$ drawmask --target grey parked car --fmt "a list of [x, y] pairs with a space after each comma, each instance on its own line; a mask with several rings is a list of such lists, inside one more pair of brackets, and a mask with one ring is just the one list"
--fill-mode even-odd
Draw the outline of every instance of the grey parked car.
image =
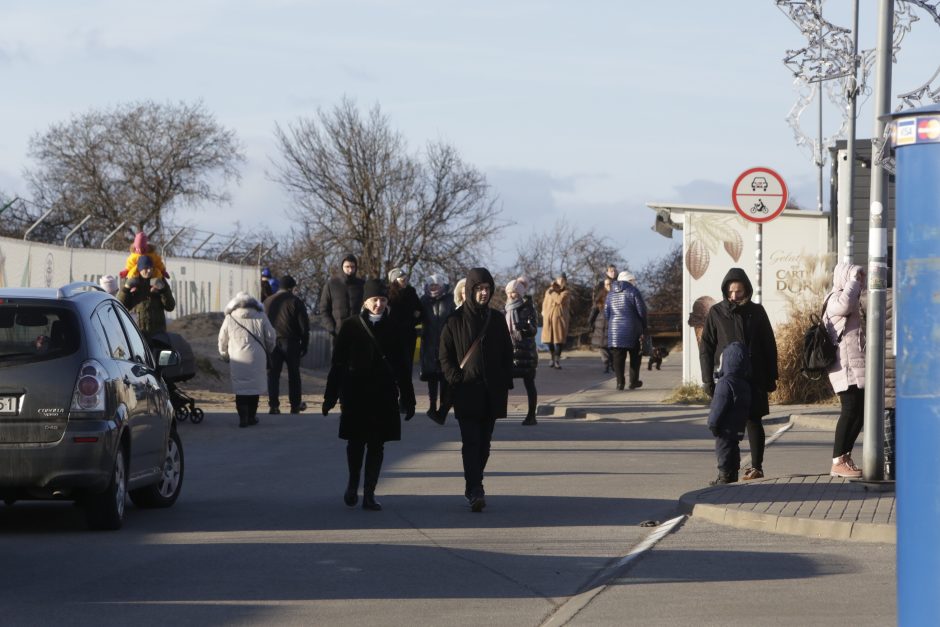
[[169, 507], [175, 503], [182, 487], [184, 472], [183, 450], [167, 388], [160, 376], [160, 367], [177, 364], [179, 357], [174, 351], [161, 351], [156, 360], [128, 311], [116, 300], [91, 283], [74, 283], [58, 289], [22, 288], [0, 288], [0, 496], [9, 507], [18, 499], [60, 499], [76, 501], [85, 508], [90, 528], [117, 529], [123, 524], [127, 495], [139, 507]]

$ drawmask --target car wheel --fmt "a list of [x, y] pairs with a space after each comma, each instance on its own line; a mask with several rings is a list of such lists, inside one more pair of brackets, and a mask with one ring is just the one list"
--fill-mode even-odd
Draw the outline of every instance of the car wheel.
[[163, 508], [172, 506], [178, 498], [183, 483], [184, 473], [184, 457], [182, 443], [177, 432], [174, 428], [171, 432], [159, 479], [156, 483], [131, 491], [130, 496], [135, 505], [142, 508]]
[[127, 491], [127, 477], [126, 473], [127, 463], [125, 450], [122, 446], [118, 451], [115, 461], [110, 482], [104, 492], [89, 496], [85, 503], [87, 521], [90, 528], [104, 530], [116, 530], [121, 527], [124, 519]]

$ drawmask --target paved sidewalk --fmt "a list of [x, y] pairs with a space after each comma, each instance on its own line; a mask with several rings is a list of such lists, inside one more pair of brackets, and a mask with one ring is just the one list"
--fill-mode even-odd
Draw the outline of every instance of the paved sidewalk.
[[[765, 421], [768, 440], [765, 467], [768, 476], [764, 479], [696, 490], [682, 495], [679, 500], [681, 512], [713, 522], [750, 529], [818, 538], [888, 543], [896, 543], [895, 495], [894, 482], [863, 482], [828, 476], [829, 453], [839, 408], [832, 406], [774, 406]], [[649, 373], [643, 368], [641, 378], [651, 385], [626, 393], [613, 391], [610, 380], [579, 364], [564, 371], [567, 386], [584, 387], [541, 406], [539, 414], [560, 417], [609, 420], [654, 419], [666, 415], [678, 406], [662, 404], [662, 400], [679, 384], [681, 353], [666, 359], [661, 372]], [[683, 406], [688, 410], [700, 412], [703, 426], [708, 412], [707, 406]], [[572, 366], [580, 360], [572, 355]], [[778, 456], [776, 448], [787, 452]]]

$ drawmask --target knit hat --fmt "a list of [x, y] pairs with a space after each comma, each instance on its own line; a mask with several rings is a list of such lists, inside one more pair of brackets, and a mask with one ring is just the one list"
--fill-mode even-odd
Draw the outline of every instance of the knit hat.
[[521, 297], [524, 293], [524, 288], [519, 286], [525, 284], [520, 284], [520, 281], [516, 280], [510, 280], [505, 287], [505, 291], [507, 295], [513, 292], [518, 293]]
[[401, 268], [397, 267], [390, 270], [388, 274], [388, 280], [390, 284], [396, 280], [401, 277], [406, 277], [409, 275]]
[[133, 249], [135, 253], [142, 254], [146, 254], [149, 243], [146, 233], [141, 231], [136, 234], [134, 238], [133, 245]]
[[384, 283], [378, 279], [370, 279], [365, 282], [363, 289], [363, 302], [373, 297], [387, 297], [387, 291]]
[[119, 290], [117, 278], [112, 275], [108, 274], [99, 278], [99, 284], [107, 293], [113, 295]]
[[629, 282], [632, 284], [636, 284], [636, 279], [634, 275], [630, 272], [625, 270], [626, 271], [622, 271], [618, 274], [617, 281], [624, 281]]
[[297, 284], [295, 279], [291, 275], [287, 274], [282, 276], [280, 280], [280, 285], [281, 289], [290, 290], [294, 288]]
[[261, 276], [265, 278], [271, 278], [272, 274], [269, 268], [265, 267], [266, 268], [263, 268], [261, 272]]
[[[153, 261], [149, 256], [145, 255], [140, 255], [137, 260], [137, 268], [138, 272], [145, 269], [153, 269]], [[141, 233], [137, 235], [142, 235]]]

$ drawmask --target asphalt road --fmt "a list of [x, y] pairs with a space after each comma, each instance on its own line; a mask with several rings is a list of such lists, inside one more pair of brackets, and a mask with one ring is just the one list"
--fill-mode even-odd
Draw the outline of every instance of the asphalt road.
[[[86, 532], [80, 510], [67, 504], [22, 502], [0, 509], [0, 602], [4, 625], [136, 625], [489, 625], [761, 625], [890, 624], [894, 622], [894, 546], [840, 543], [758, 533], [686, 519], [649, 551], [624, 558], [654, 530], [642, 525], [676, 518], [678, 496], [703, 485], [714, 471], [713, 453], [700, 408], [661, 406], [649, 401], [676, 385], [678, 356], [660, 372], [644, 373], [644, 400], [622, 397], [623, 412], [601, 421], [541, 417], [538, 427], [521, 427], [521, 406], [513, 417], [498, 423], [486, 481], [488, 509], [471, 514], [464, 498], [457, 426], [452, 417], [440, 428], [421, 414], [403, 427], [403, 441], [388, 444], [378, 493], [384, 512], [344, 507], [345, 453], [336, 415], [261, 415], [260, 426], [239, 430], [234, 413], [209, 413], [202, 424], [181, 426], [186, 456], [184, 493], [172, 509], [143, 511], [129, 505], [125, 527], [117, 532]], [[540, 370], [538, 380], [542, 398], [552, 401], [604, 380], [595, 357], [571, 356], [562, 371]]]

